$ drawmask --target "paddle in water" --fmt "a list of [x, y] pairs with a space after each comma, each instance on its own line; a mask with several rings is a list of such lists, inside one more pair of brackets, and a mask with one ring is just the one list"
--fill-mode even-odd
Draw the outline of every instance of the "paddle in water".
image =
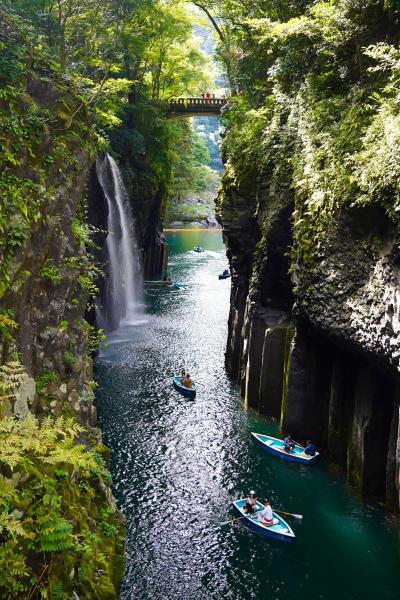
[[292, 513], [274, 509], [274, 513], [275, 512], [279, 514], [283, 514], [289, 516], [290, 516], [299, 520], [301, 520], [303, 519], [303, 515], [299, 514]]

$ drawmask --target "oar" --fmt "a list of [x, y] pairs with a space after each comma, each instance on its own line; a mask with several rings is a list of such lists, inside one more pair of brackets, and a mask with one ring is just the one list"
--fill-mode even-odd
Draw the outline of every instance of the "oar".
[[273, 512], [275, 512], [279, 514], [282, 514], [293, 517], [299, 520], [302, 520], [304, 515], [287, 512], [280, 510], [273, 509]]
[[222, 526], [236, 522], [247, 517], [249, 515], [246, 515], [230, 520], [220, 523], [220, 526]]
[[292, 438], [292, 441], [297, 445], [304, 449], [305, 447], [301, 444]]
[[[223, 526], [227, 524], [231, 524], [232, 523], [243, 519], [251, 515], [247, 514], [240, 517], [230, 520], [220, 523], [221, 526]], [[261, 512], [261, 509], [253, 513], [250, 514], [254, 516], [256, 515], [260, 512]]]

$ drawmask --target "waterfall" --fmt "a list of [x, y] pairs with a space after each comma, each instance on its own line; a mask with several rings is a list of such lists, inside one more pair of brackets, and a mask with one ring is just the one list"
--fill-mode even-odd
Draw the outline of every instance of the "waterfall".
[[108, 209], [108, 217], [107, 224], [108, 234], [106, 240], [108, 260], [108, 280], [103, 309], [99, 311], [101, 324], [107, 332], [123, 325], [134, 325], [141, 321], [143, 310], [142, 298], [143, 284], [140, 256], [137, 245], [135, 227], [127, 192], [125, 188], [119, 168], [115, 160], [107, 153], [103, 159], [98, 159], [96, 165], [97, 175], [107, 201]]

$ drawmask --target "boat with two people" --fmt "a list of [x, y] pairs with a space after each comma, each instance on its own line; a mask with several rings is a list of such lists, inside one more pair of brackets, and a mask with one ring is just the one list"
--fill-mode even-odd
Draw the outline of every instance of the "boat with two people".
[[191, 397], [194, 398], [196, 394], [197, 388], [196, 384], [192, 381], [189, 374], [182, 370], [180, 375], [175, 375], [173, 378], [173, 384], [176, 389], [183, 395], [187, 397]]
[[204, 248], [200, 246], [195, 246], [193, 249], [194, 251], [198, 253], [202, 253], [205, 252]]
[[251, 432], [251, 434], [256, 441], [263, 449], [272, 454], [280, 457], [289, 461], [305, 464], [309, 464], [314, 462], [319, 457], [319, 453], [314, 450], [314, 454], [309, 454], [305, 453], [306, 448], [297, 443], [293, 442], [291, 445], [291, 451], [286, 450], [284, 440], [267, 435]]
[[263, 524], [263, 520], [261, 514], [264, 509], [264, 505], [257, 500], [254, 513], [246, 512], [246, 498], [233, 501], [232, 503], [235, 508], [241, 515], [244, 522], [252, 529], [263, 536], [290, 543], [294, 541], [295, 535], [292, 529], [289, 525], [280, 515], [273, 511], [272, 512], [272, 524], [270, 525]]

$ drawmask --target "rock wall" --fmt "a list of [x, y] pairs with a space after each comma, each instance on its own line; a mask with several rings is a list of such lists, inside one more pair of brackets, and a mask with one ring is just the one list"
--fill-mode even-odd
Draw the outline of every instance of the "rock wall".
[[[88, 341], [88, 325], [83, 318], [90, 291], [90, 282], [85, 275], [89, 262], [84, 242], [85, 230], [83, 201], [88, 171], [93, 160], [91, 153], [92, 139], [84, 145], [80, 138], [86, 117], [82, 115], [66, 134], [64, 128], [70, 116], [64, 112], [66, 104], [71, 111], [79, 106], [74, 98], [50, 83], [31, 78], [28, 82], [26, 95], [21, 101], [21, 109], [25, 103], [36, 104], [37, 110], [49, 111], [54, 115], [53, 128], [32, 133], [34, 144], [20, 149], [24, 155], [20, 164], [13, 169], [14, 177], [21, 181], [34, 181], [33, 194], [28, 198], [36, 211], [24, 225], [25, 229], [23, 239], [15, 245], [13, 253], [2, 258], [7, 261], [7, 282], [1, 300], [2, 312], [10, 315], [16, 326], [10, 331], [3, 327], [1, 344], [2, 362], [6, 361], [16, 350], [27, 372], [36, 382], [36, 387], [39, 392], [32, 400], [31, 408], [37, 414], [60, 415], [66, 406], [86, 425], [94, 425], [96, 418], [92, 392], [89, 385], [91, 380], [91, 360], [87, 357]], [[41, 165], [33, 157], [40, 153], [49, 159]], [[12, 231], [8, 242], [12, 245]]]
[[241, 171], [232, 174], [230, 165], [225, 175], [218, 203], [218, 215], [223, 228], [232, 274], [232, 284], [226, 362], [228, 372], [239, 382], [246, 404], [281, 422], [282, 428], [304, 443], [309, 436], [344, 469], [350, 481], [366, 494], [385, 499], [391, 510], [399, 511], [399, 467], [400, 463], [399, 406], [399, 279], [398, 228], [379, 207], [349, 208], [338, 211], [315, 255], [312, 268], [299, 260], [293, 260], [293, 193], [276, 194], [269, 173], [250, 173], [251, 184]]
[[[0, 418], [16, 416], [3, 430], [2, 439], [8, 438], [12, 429], [39, 428], [43, 417], [61, 417], [55, 422], [46, 422], [41, 429], [56, 432], [41, 450], [43, 458], [58, 441], [62, 456], [34, 463], [37, 452], [31, 449], [29, 435], [25, 446], [26, 462], [16, 459], [10, 472], [3, 454], [0, 466], [0, 481], [9, 501], [2, 507], [4, 519], [18, 513], [18, 527], [32, 526], [35, 531], [48, 531], [53, 544], [51, 553], [30, 541], [36, 536], [10, 535], [3, 529], [2, 565], [8, 552], [12, 564], [18, 560], [22, 566], [1, 581], [0, 597], [10, 597], [9, 580], [19, 581], [12, 594], [34, 597], [41, 594], [41, 585], [55, 586], [75, 598], [116, 598], [123, 576], [125, 527], [123, 517], [116, 509], [110, 486], [111, 478], [107, 468], [109, 454], [96, 427], [91, 360], [88, 355], [93, 333], [84, 317], [87, 304], [94, 287], [91, 278], [90, 233], [86, 220], [86, 186], [88, 174], [96, 155], [96, 140], [89, 113], [67, 82], [53, 74], [40, 75], [28, 70], [3, 91], [0, 112], [2, 133], [0, 227], [2, 234], [0, 245], [0, 352], [2, 369], [13, 371], [12, 361], [19, 359], [27, 376], [13, 398], [4, 396], [4, 370], [0, 377]], [[94, 460], [91, 470], [77, 468], [73, 458], [83, 447]], [[56, 523], [63, 525], [75, 543], [62, 545]], [[41, 511], [48, 516], [49, 530], [36, 520]], [[70, 433], [78, 422], [79, 444], [75, 446], [78, 436]], [[29, 424], [31, 415], [39, 418], [35, 426]], [[22, 434], [16, 437], [16, 455]]]

